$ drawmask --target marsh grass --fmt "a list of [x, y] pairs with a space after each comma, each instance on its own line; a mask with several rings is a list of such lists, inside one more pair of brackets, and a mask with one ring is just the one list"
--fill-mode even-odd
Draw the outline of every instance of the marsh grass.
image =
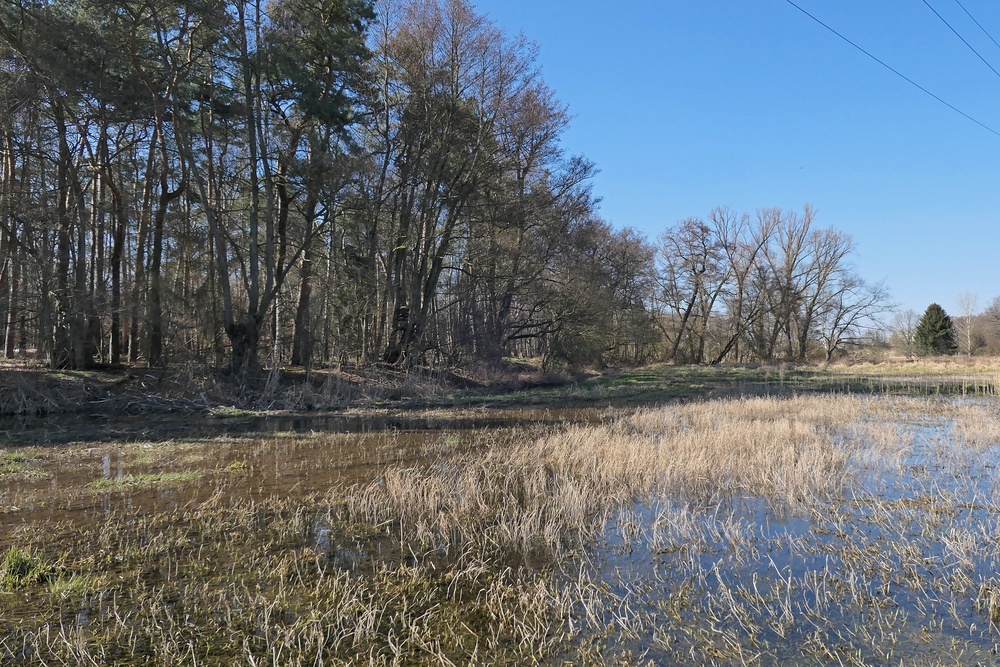
[[[370, 434], [359, 440], [328, 434], [275, 434], [264, 439], [204, 443], [217, 449], [198, 482], [212, 493], [137, 512], [142, 484], [113, 487], [98, 521], [27, 523], [10, 536], [45, 574], [0, 600], [0, 662], [7, 664], [361, 665], [534, 664], [988, 664], [995, 659], [1000, 559], [1000, 503], [994, 481], [998, 406], [992, 399], [970, 400], [809, 395], [729, 399], [645, 409], [607, 423], [413, 439], [407, 434]], [[291, 483], [261, 494], [265, 478], [288, 473]], [[101, 450], [80, 454], [80, 464], [100, 462]], [[180, 460], [192, 452], [182, 447], [162, 460]], [[117, 451], [125, 465], [136, 457]]]
[[721, 493], [758, 493], [780, 504], [807, 504], [840, 488], [847, 456], [831, 438], [835, 427], [863, 417], [864, 405], [855, 398], [825, 399], [814, 397], [788, 400], [767, 398], [715, 402], [639, 411], [629, 418], [599, 427], [568, 426], [527, 442], [518, 441], [424, 467], [391, 469], [375, 482], [352, 489], [347, 498], [348, 520], [375, 524], [398, 523], [401, 537], [414, 549], [459, 553], [469, 548], [476, 554], [553, 558], [579, 549], [593, 540], [616, 511], [654, 496], [682, 495], [708, 504]]
[[[521, 563], [567, 563], [591, 553], [590, 545], [610, 539], [604, 548], [617, 565], [563, 576], [563, 584], [575, 590], [583, 625], [597, 634], [577, 636], [575, 660], [592, 640], [603, 660], [651, 654], [667, 664], [823, 663], [892, 664], [896, 655], [917, 664], [924, 660], [923, 641], [942, 642], [925, 664], [954, 660], [975, 665], [994, 650], [996, 595], [989, 585], [976, 597], [984, 576], [998, 567], [998, 510], [990, 495], [998, 422], [995, 402], [940, 399], [800, 396], [792, 399], [757, 398], [638, 410], [632, 417], [598, 427], [567, 427], [534, 440], [421, 468], [392, 469], [375, 482], [348, 493], [348, 521], [393, 526], [405, 548], [416, 554], [446, 554], [460, 561], [472, 554]], [[789, 652], [789, 639], [804, 649]]]

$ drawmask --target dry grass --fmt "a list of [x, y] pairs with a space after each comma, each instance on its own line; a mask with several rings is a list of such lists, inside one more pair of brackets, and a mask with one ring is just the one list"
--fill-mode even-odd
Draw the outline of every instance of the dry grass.
[[825, 368], [831, 376], [850, 383], [857, 390], [865, 388], [870, 391], [887, 393], [928, 395], [941, 394], [983, 396], [1000, 396], [1000, 357], [971, 357], [955, 356], [951, 357], [924, 357], [912, 359], [898, 358], [877, 363], [833, 364]]
[[398, 523], [402, 537], [413, 549], [494, 555], [516, 553], [522, 558], [554, 557], [588, 544], [619, 509], [656, 496], [684, 496], [706, 503], [721, 494], [754, 493], [791, 506], [814, 501], [841, 487], [848, 451], [836, 445], [834, 435], [865, 418], [867, 402], [856, 398], [805, 397], [790, 399], [759, 398], [642, 410], [627, 419], [597, 427], [570, 426], [529, 442], [515, 442], [443, 461], [430, 467], [392, 469], [374, 483], [355, 488], [349, 495], [349, 520], [377, 524]]
[[[391, 470], [377, 482], [352, 490], [348, 503], [348, 521], [388, 525], [413, 554], [504, 559], [565, 563], [602, 537], [609, 525], [622, 553], [649, 552], [669, 563], [665, 568], [629, 573], [629, 569], [571, 574], [562, 585], [578, 599], [582, 626], [596, 633], [595, 662], [636, 654], [631, 647], [656, 647], [667, 663], [780, 664], [792, 659], [787, 640], [796, 637], [809, 664], [891, 664], [897, 655], [920, 664], [982, 659], [991, 641], [978, 620], [993, 628], [997, 597], [982, 575], [998, 564], [1000, 542], [983, 526], [997, 526], [997, 507], [969, 473], [977, 458], [992, 451], [1000, 423], [994, 401], [809, 396], [789, 399], [755, 398], [642, 410], [626, 419], [599, 427], [571, 427], [536, 439], [426, 467]], [[921, 662], [920, 637], [946, 637], [952, 631], [967, 636]], [[805, 516], [805, 528], [773, 531], [759, 517], [758, 501], [764, 501], [764, 515], [781, 526], [788, 516]], [[590, 650], [579, 647], [574, 661]]]
[[831, 371], [859, 374], [912, 375], [925, 377], [944, 376], [967, 373], [972, 374], [1000, 374], [1000, 357], [955, 355], [949, 356], [915, 357], [889, 357], [879, 362], [847, 363], [849, 364], [834, 363], [829, 366]]

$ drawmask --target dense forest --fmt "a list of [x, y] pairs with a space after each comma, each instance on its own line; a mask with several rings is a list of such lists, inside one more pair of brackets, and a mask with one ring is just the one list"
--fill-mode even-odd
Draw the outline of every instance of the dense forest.
[[570, 115], [542, 78], [532, 43], [503, 34], [465, 0], [172, 0], [4, 0], [0, 5], [0, 338], [6, 358], [34, 356], [58, 368], [83, 368], [95, 363], [161, 366], [197, 362], [229, 367], [389, 363], [442, 365], [491, 364], [507, 356], [538, 356], [553, 364], [638, 363], [660, 359], [699, 363], [832, 357], [861, 338], [888, 300], [883, 286], [865, 283], [851, 267], [852, 240], [835, 229], [819, 227], [809, 206], [798, 213], [765, 208], [747, 215], [724, 208], [671, 225], [655, 241], [601, 220], [591, 185], [595, 164], [564, 152], [559, 142]]

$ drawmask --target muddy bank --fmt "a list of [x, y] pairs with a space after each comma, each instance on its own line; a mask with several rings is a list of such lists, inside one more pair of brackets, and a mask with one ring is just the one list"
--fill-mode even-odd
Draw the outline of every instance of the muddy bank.
[[564, 386], [588, 377], [545, 372], [526, 366], [514, 366], [494, 372], [436, 371], [413, 369], [406, 372], [387, 367], [332, 369], [307, 372], [295, 369], [263, 371], [255, 375], [238, 377], [216, 370], [204, 368], [171, 369], [107, 368], [82, 371], [51, 371], [46, 369], [21, 366], [0, 368], [0, 417], [45, 417], [53, 415], [86, 414], [114, 416], [170, 413], [309, 412], [365, 408], [398, 409], [426, 406], [447, 399], [463, 400]]

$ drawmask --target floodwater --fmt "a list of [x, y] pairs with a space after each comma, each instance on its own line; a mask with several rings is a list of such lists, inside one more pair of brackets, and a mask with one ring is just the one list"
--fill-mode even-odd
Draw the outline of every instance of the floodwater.
[[388, 465], [411, 465], [487, 445], [516, 431], [526, 438], [533, 431], [569, 423], [592, 423], [608, 419], [612, 413], [605, 409], [533, 409], [483, 410], [455, 413], [393, 414], [348, 414], [234, 418], [220, 419], [186, 416], [73, 417], [43, 420], [2, 420], [0, 426], [0, 457], [0, 531], [18, 524], [42, 520], [94, 521], [123, 507], [131, 511], [163, 511], [200, 502], [221, 492], [230, 497], [253, 499], [306, 496], [371, 480]]
[[[702, 664], [996, 665], [1000, 634], [1000, 446], [991, 436], [959, 446], [959, 424], [953, 416], [901, 415], [892, 436], [905, 445], [884, 452], [845, 437], [840, 445], [851, 449], [843, 483], [828, 496], [796, 505], [753, 494], [723, 494], [695, 500], [681, 496], [648, 497], [619, 512], [579, 559], [562, 564], [557, 577], [567, 589], [586, 583], [587, 599], [579, 603], [576, 639], [553, 660], [573, 663], [581, 646], [599, 645], [606, 663], [673, 665]], [[216, 420], [133, 418], [96, 423], [91, 420], [0, 425], [0, 433], [21, 444], [0, 451], [0, 538], [25, 525], [96, 525], [115, 513], [150, 514], [198, 505], [218, 495], [240, 499], [316, 496], [373, 480], [389, 466], [416, 466], [463, 452], [504, 446], [571, 423], [601, 422], [614, 416], [604, 410], [530, 410], [401, 416], [335, 416]], [[344, 548], [331, 524], [314, 521], [307, 545], [345, 569], [363, 568], [375, 557], [400, 551], [389, 539], [368, 543], [367, 551]], [[89, 610], [82, 605], [71, 623], [87, 625]]]
[[1000, 659], [1000, 444], [959, 445], [955, 420], [919, 418], [896, 424], [900, 439], [910, 443], [901, 453], [881, 460], [867, 455], [851, 461], [843, 489], [818, 502], [797, 507], [756, 496], [719, 496], [703, 504], [676, 497], [641, 503], [617, 515], [591, 556], [593, 585], [611, 592], [602, 606], [610, 653], [638, 657], [658, 665], [719, 664], [988, 665]]
[[139, 440], [166, 440], [172, 438], [210, 438], [220, 436], [262, 436], [281, 432], [300, 433], [316, 432], [358, 434], [404, 431], [438, 432], [480, 430], [527, 424], [589, 423], [605, 420], [616, 414], [614, 410], [595, 408], [531, 408], [522, 408], [402, 413], [329, 413], [265, 416], [245, 416], [215, 418], [198, 415], [121, 415], [66, 416], [45, 418], [25, 417], [0, 417], [0, 446], [22, 444], [63, 444], [77, 442], [129, 442]]

